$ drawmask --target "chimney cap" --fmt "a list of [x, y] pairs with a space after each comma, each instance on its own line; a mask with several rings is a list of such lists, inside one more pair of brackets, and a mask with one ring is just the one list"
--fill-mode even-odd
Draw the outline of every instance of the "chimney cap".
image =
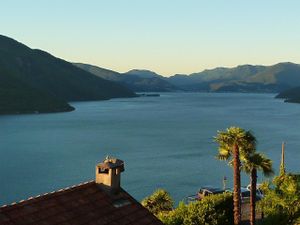
[[105, 160], [101, 163], [97, 164], [97, 167], [105, 170], [106, 169], [111, 169], [120, 168], [122, 173], [124, 170], [124, 161], [116, 158], [114, 158], [107, 156]]

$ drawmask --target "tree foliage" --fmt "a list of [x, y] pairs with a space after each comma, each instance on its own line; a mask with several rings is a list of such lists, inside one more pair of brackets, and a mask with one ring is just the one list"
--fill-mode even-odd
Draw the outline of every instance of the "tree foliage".
[[219, 145], [219, 151], [217, 157], [221, 160], [230, 160], [233, 155], [233, 146], [236, 145], [239, 147], [240, 154], [242, 158], [246, 157], [246, 156], [254, 151], [255, 151], [256, 141], [255, 137], [254, 136], [251, 131], [246, 131], [243, 129], [239, 127], [231, 127], [227, 129], [225, 130], [227, 131], [218, 131], [218, 135], [214, 138], [215, 140]]
[[286, 174], [284, 175], [275, 177], [272, 184], [266, 183], [263, 188], [265, 193], [265, 196], [262, 201], [260, 201], [259, 205], [267, 217], [264, 219], [262, 224], [269, 225], [269, 224], [286, 225], [291, 225], [300, 224], [300, 174]]
[[174, 201], [173, 200], [169, 193], [163, 189], [157, 189], [153, 194], [147, 197], [141, 202], [143, 206], [149, 210], [149, 211], [155, 215], [158, 215], [158, 213], [172, 210], [173, 208]]
[[181, 202], [177, 208], [171, 211], [167, 212], [162, 212], [158, 214], [158, 218], [166, 225], [223, 225], [232, 224], [233, 220], [233, 202], [232, 195], [228, 193], [208, 196], [203, 199], [204, 200], [192, 202], [187, 205]]
[[242, 168], [246, 173], [250, 174], [250, 185], [251, 183], [250, 192], [250, 215], [249, 222], [250, 220], [250, 225], [255, 225], [256, 221], [256, 196], [257, 176], [257, 171], [262, 171], [265, 176], [271, 176], [274, 172], [272, 166], [272, 161], [260, 153], [255, 152], [246, 156], [244, 159], [242, 163]]
[[264, 176], [270, 176], [274, 174], [274, 172], [272, 166], [272, 160], [268, 159], [267, 157], [260, 153], [255, 152], [251, 154], [250, 154], [246, 157], [244, 159], [242, 163], [242, 171], [243, 169], [246, 173], [250, 174], [253, 168], [254, 168], [262, 172]]
[[233, 193], [234, 215], [234, 225], [240, 225], [241, 221], [241, 181], [240, 174], [241, 164], [241, 160], [243, 160], [253, 153], [255, 152], [256, 146], [256, 140], [253, 134], [249, 131], [245, 131], [244, 129], [237, 127], [231, 127], [224, 131], [218, 131], [217, 137], [215, 137], [215, 141], [219, 144], [218, 158], [221, 160], [225, 160], [229, 161], [229, 164], [233, 166], [233, 173], [234, 177], [233, 181], [234, 187]]

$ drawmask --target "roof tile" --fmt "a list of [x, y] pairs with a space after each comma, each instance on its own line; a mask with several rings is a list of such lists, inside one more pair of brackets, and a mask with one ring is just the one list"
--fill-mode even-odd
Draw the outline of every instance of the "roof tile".
[[115, 225], [145, 225], [149, 224], [158, 225], [162, 225], [162, 223], [146, 209], [126, 192], [122, 189], [120, 193], [115, 195], [109, 194], [102, 190], [101, 187], [92, 181], [68, 188], [26, 200], [15, 204], [0, 208], [0, 224], [3, 225]]

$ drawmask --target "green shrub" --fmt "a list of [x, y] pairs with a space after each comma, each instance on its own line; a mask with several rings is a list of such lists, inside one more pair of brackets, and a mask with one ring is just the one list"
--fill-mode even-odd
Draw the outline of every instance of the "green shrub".
[[143, 200], [142, 200], [141, 204], [146, 208], [152, 213], [155, 215], [157, 215], [161, 212], [169, 211], [173, 209], [173, 206], [174, 202], [168, 192], [162, 189], [157, 189], [152, 195], [147, 197]]
[[182, 202], [180, 202], [178, 207], [176, 209], [166, 212], [160, 212], [157, 217], [165, 224], [168, 225], [179, 225], [184, 224], [184, 219], [187, 214], [188, 209], [187, 205]]
[[187, 205], [181, 202], [177, 208], [171, 211], [167, 212], [162, 212], [158, 214], [158, 218], [166, 225], [225, 225], [232, 224], [233, 220], [233, 202], [232, 195], [228, 193], [222, 194], [209, 196], [200, 201], [197, 201], [190, 203]]
[[265, 213], [265, 219], [260, 223], [266, 225], [272, 224], [281, 225], [289, 225], [300, 224], [300, 175], [290, 174], [286, 174], [281, 176], [275, 177], [272, 184], [266, 184], [264, 187], [265, 197], [260, 201], [259, 206], [261, 210]]

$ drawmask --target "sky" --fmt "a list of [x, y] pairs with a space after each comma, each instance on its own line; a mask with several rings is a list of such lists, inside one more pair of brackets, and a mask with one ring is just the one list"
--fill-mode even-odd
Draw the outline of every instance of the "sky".
[[165, 76], [177, 74], [187, 74], [217, 67], [232, 67], [243, 64], [254, 64], [271, 65], [280, 62], [288, 62], [300, 63], [300, 0], [253, 0], [249, 1], [233, 0], [99, 0], [0, 0], [0, 34], [16, 39], [32, 48], [41, 49], [67, 61], [87, 63], [121, 72], [125, 72], [131, 69], [148, 69]]

